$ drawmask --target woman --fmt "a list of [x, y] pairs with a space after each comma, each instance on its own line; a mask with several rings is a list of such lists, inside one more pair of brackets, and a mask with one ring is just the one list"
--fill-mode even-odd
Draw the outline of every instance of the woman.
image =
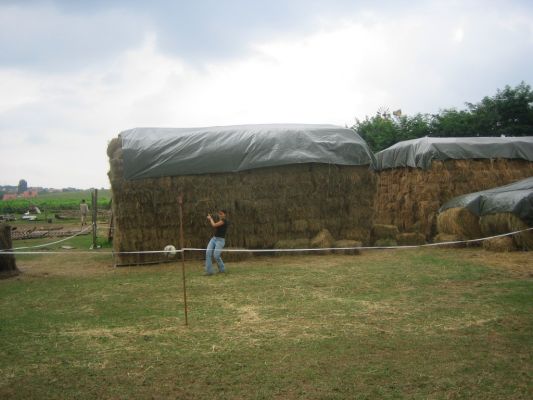
[[208, 276], [213, 275], [212, 259], [213, 255], [217, 263], [219, 272], [221, 273], [225, 273], [225, 266], [221, 257], [221, 252], [224, 247], [227, 228], [230, 222], [226, 220], [226, 210], [218, 210], [219, 221], [215, 222], [210, 214], [208, 214], [207, 218], [211, 225], [215, 230], [214, 235], [209, 242], [207, 246], [206, 253], [205, 275]]

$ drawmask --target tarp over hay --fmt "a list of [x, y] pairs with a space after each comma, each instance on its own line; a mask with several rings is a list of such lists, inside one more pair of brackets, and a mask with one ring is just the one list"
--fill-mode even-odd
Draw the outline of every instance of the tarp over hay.
[[362, 138], [349, 129], [341, 128], [331, 125], [287, 124], [269, 124], [198, 128], [135, 128], [121, 133], [124, 168], [124, 178], [129, 179], [139, 179], [169, 176], [243, 171], [252, 169], [313, 162], [318, 163], [341, 165], [367, 165], [373, 163], [373, 155]]
[[396, 225], [401, 232], [420, 232], [430, 239], [436, 234], [436, 216], [440, 207], [447, 201], [457, 196], [510, 183], [533, 175], [533, 136], [519, 138], [425, 138], [401, 142], [376, 154], [376, 163], [379, 175], [376, 207], [375, 222], [381, 224]]
[[533, 161], [533, 137], [472, 137], [452, 138], [424, 137], [400, 142], [376, 154], [377, 169], [382, 170], [390, 168], [408, 167], [426, 169], [431, 168], [433, 160], [465, 159], [519, 159]]
[[472, 193], [457, 197], [447, 202], [440, 208], [439, 212], [443, 212], [449, 209], [456, 208], [465, 208], [475, 215], [480, 216], [503, 213], [512, 213], [524, 221], [533, 226], [533, 176], [511, 184], [483, 191]]
[[[454, 235], [461, 239], [475, 239], [482, 236], [486, 237], [518, 231], [533, 226], [533, 176], [508, 185], [457, 197], [444, 204], [439, 211], [437, 223], [439, 232]], [[516, 248], [533, 250], [533, 232], [528, 231], [517, 234], [505, 241], [509, 243], [508, 250]], [[501, 239], [497, 243], [502, 244]]]
[[[328, 229], [336, 239], [358, 240], [367, 243], [370, 235], [375, 194], [375, 176], [369, 167], [373, 162], [372, 155], [365, 142], [352, 130], [332, 126], [296, 125], [248, 126], [206, 128], [199, 137], [197, 129], [190, 130], [190, 138], [183, 129], [176, 129], [174, 138], [171, 129], [146, 128], [122, 133], [109, 144], [108, 151], [111, 167], [109, 174], [113, 196], [113, 210], [115, 221], [114, 250], [118, 252], [150, 250], [161, 250], [168, 244], [179, 245], [178, 195], [183, 192], [185, 247], [204, 247], [213, 231], [207, 222], [206, 215], [221, 208], [228, 209], [230, 224], [226, 247], [272, 248], [277, 241], [312, 237], [323, 229]], [[156, 261], [161, 256], [147, 255], [134, 256], [123, 254], [118, 256], [118, 263], [123, 264]], [[142, 167], [138, 166], [126, 173], [132, 160], [125, 162], [132, 154]], [[247, 147], [239, 140], [230, 140], [233, 131], [235, 138], [247, 138]], [[152, 175], [156, 170], [163, 175], [138, 178], [146, 173]], [[265, 159], [276, 160], [275, 164], [268, 166], [262, 163]], [[140, 145], [150, 143], [145, 155]], [[248, 166], [234, 172], [236, 164]], [[204, 147], [200, 138], [210, 138]], [[132, 147], [132, 137], [138, 143]], [[200, 165], [197, 171], [190, 166]], [[222, 143], [217, 147], [219, 136]], [[134, 153], [126, 154], [134, 148]]]

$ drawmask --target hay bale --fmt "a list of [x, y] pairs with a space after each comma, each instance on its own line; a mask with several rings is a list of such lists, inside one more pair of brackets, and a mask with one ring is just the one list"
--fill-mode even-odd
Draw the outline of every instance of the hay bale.
[[389, 239], [396, 240], [396, 236], [397, 236], [399, 232], [398, 227], [394, 225], [378, 224], [374, 224], [372, 228], [372, 236], [375, 240], [384, 239]]
[[[496, 214], [493, 214], [480, 217], [480, 227], [483, 236], [487, 237], [495, 235], [513, 232], [529, 228], [528, 225], [515, 215], [511, 213], [500, 213]], [[527, 250], [533, 250], [533, 231], [529, 231], [517, 234], [512, 236], [515, 245], [518, 249]]]
[[512, 238], [510, 237], [499, 237], [483, 241], [483, 248], [488, 251], [499, 252], [507, 252], [516, 251], [517, 247]]
[[374, 242], [374, 246], [377, 247], [386, 247], [397, 246], [398, 244], [396, 240], [394, 239], [389, 238], [385, 239], [379, 239]]
[[378, 183], [375, 207], [375, 224], [396, 225], [401, 232], [419, 231], [429, 239], [436, 234], [436, 220], [439, 207], [449, 200], [457, 196], [501, 186], [533, 175], [533, 162], [519, 159], [472, 159], [468, 160], [434, 160], [429, 170], [423, 170], [419, 168], [396, 168], [378, 171]]
[[479, 217], [471, 213], [468, 209], [459, 207], [446, 210], [438, 214], [437, 219], [437, 231], [440, 233], [454, 234], [463, 239], [474, 239], [481, 238], [482, 234], [479, 222]]
[[413, 232], [411, 233], [401, 233], [396, 236], [397, 243], [400, 245], [421, 245], [426, 243], [425, 237], [426, 236], [422, 234], [417, 232]]
[[[433, 242], [436, 243], [443, 243], [460, 241], [463, 239], [462, 238], [454, 234], [440, 233], [434, 237]], [[451, 243], [447, 245], [439, 246], [440, 247], [455, 248], [459, 248], [466, 247], [466, 244], [462, 243]]]
[[343, 239], [345, 240], [339, 240], [334, 242], [333, 247], [338, 248], [345, 248], [346, 249], [339, 250], [332, 251], [336, 254], [354, 255], [358, 255], [362, 252], [356, 247], [360, 247], [363, 245], [361, 241], [349, 240]]
[[323, 229], [313, 238], [311, 240], [310, 244], [312, 248], [331, 248], [335, 242], [335, 239], [327, 229]]

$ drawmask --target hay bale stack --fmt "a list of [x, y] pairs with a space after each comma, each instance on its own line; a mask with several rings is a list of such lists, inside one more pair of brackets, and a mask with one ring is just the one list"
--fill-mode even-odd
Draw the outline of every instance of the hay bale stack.
[[[123, 151], [120, 139], [113, 139], [109, 145], [110, 167], [109, 177], [113, 196], [113, 213], [115, 220], [114, 250], [118, 253], [127, 251], [160, 250], [169, 243], [179, 248], [179, 233], [178, 194], [183, 193], [185, 247], [205, 247], [213, 231], [206, 219], [207, 213], [215, 213], [218, 208], [228, 209], [230, 224], [226, 243], [228, 247], [270, 249], [280, 241], [298, 238], [310, 239], [326, 228], [334, 237], [369, 242], [376, 188], [376, 177], [367, 165], [339, 165], [312, 163], [277, 166], [235, 172], [213, 173], [128, 180], [124, 178]], [[118, 254], [117, 264], [143, 263], [160, 259], [157, 255], [136, 255]]]
[[448, 209], [438, 214], [437, 219], [437, 230], [439, 233], [454, 234], [462, 240], [467, 239], [476, 239], [482, 237], [479, 221], [479, 217], [475, 215], [467, 209], [462, 207], [457, 207]]
[[533, 175], [533, 162], [519, 159], [469, 159], [467, 160], [433, 160], [429, 169], [405, 167], [382, 170], [378, 172], [378, 185], [375, 209], [375, 222], [379, 224], [396, 225], [401, 232], [422, 232], [429, 240], [436, 232], [436, 218], [439, 207], [447, 201], [457, 196], [506, 184]]
[[[489, 236], [513, 232], [529, 228], [528, 225], [512, 213], [499, 213], [495, 214], [485, 215], [480, 217], [480, 226], [482, 234], [487, 237]], [[514, 244], [514, 249], [533, 250], [533, 231], [531, 230], [510, 236], [504, 237], [510, 239]], [[503, 238], [495, 238], [499, 240]], [[511, 246], [507, 246], [507, 248], [511, 248]], [[501, 241], [497, 243], [504, 243]]]
[[498, 237], [500, 238], [495, 238], [487, 240], [483, 242], [483, 248], [488, 251], [499, 252], [509, 252], [517, 250], [516, 244], [511, 237]]

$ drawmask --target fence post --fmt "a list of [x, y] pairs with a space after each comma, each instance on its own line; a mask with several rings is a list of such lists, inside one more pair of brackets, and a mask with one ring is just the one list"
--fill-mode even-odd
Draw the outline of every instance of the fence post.
[[92, 203], [92, 232], [93, 240], [92, 249], [96, 249], [97, 247], [97, 242], [96, 244], [97, 238], [97, 199], [98, 189], [93, 189], [95, 190], [91, 193]]
[[[4, 254], [3, 256], [1, 251], [0, 252], [0, 275], [5, 277], [6, 276], [14, 276], [20, 273], [16, 265], [16, 260], [14, 254]], [[7, 250], [12, 249], [11, 226], [6, 224], [0, 224], [0, 250]]]

